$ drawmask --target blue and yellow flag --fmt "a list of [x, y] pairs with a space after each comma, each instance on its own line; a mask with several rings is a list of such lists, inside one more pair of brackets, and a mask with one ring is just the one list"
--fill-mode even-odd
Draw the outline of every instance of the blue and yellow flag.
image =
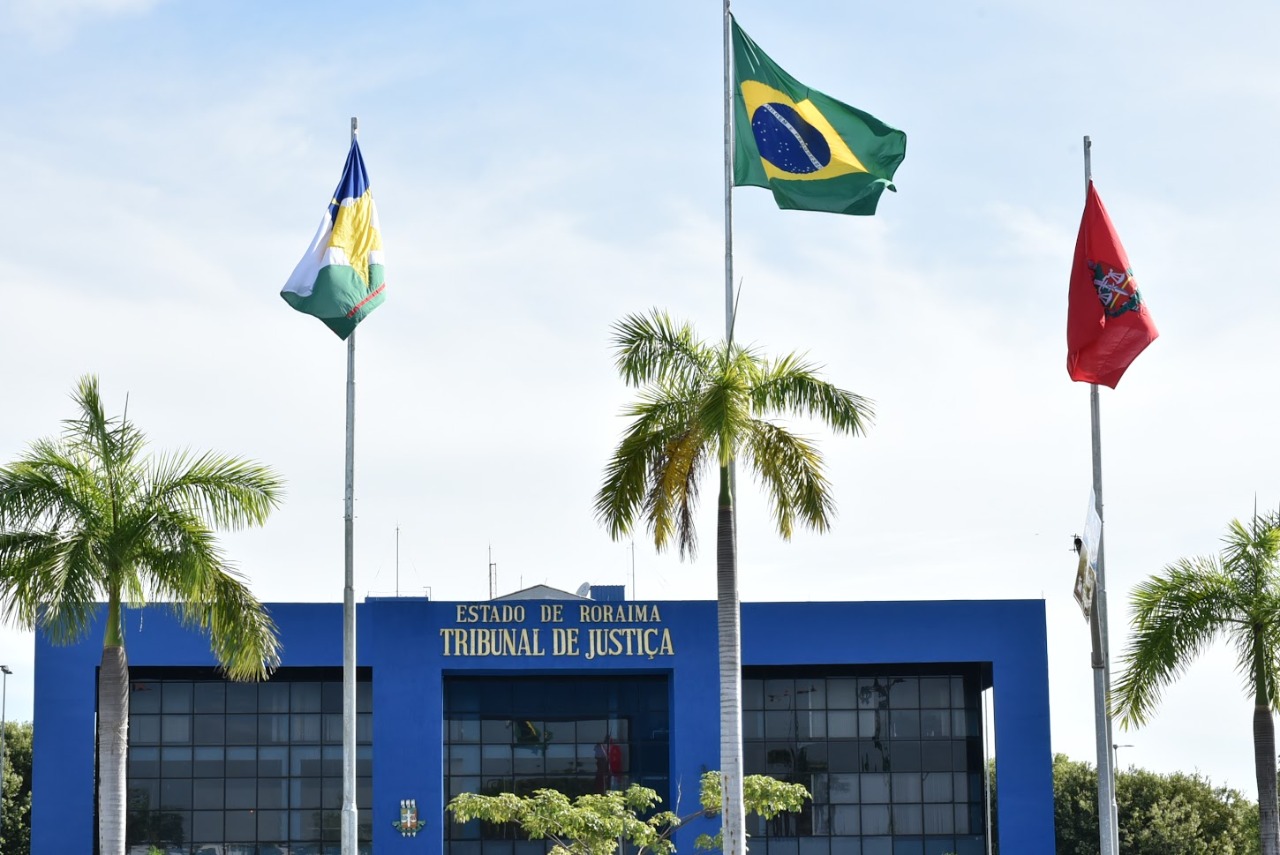
[[905, 156], [906, 135], [868, 114], [803, 85], [777, 66], [738, 26], [736, 20], [731, 23], [736, 84], [734, 184], [771, 188], [779, 208], [863, 215], [873, 215], [883, 189], [896, 190], [890, 179]]
[[383, 250], [377, 212], [370, 191], [368, 178], [357, 142], [353, 140], [342, 176], [311, 245], [282, 290], [281, 296], [296, 310], [319, 318], [342, 339], [348, 338], [359, 322], [384, 301], [385, 291]]

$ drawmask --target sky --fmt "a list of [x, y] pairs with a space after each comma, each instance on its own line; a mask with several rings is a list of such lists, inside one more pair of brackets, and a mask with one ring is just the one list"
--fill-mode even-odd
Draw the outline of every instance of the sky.
[[[631, 397], [612, 367], [611, 325], [627, 314], [661, 307], [714, 342], [725, 333], [721, 4], [708, 0], [374, 3], [192, 3], [157, 0], [13, 0], [0, 6], [0, 151], [9, 202], [1, 207], [0, 461], [11, 461], [74, 414], [70, 394], [82, 374], [98, 374], [109, 410], [127, 412], [158, 450], [211, 449], [269, 463], [287, 480], [287, 498], [263, 528], [225, 535], [225, 551], [264, 602], [342, 599], [345, 345], [317, 321], [290, 310], [277, 294], [308, 244], [340, 173], [355, 115], [386, 245], [388, 297], [356, 335], [356, 595], [424, 595], [443, 600], [487, 600], [492, 560], [499, 594], [531, 585], [623, 584], [642, 600], [714, 598], [714, 503], [700, 509], [703, 549], [689, 562], [644, 540], [614, 542], [593, 517], [593, 500]], [[1096, 759], [1088, 629], [1070, 593], [1091, 480], [1089, 390], [1065, 374], [1066, 285], [1084, 196], [1083, 135], [1093, 138], [1093, 174], [1162, 335], [1100, 399], [1112, 659], [1127, 646], [1130, 589], [1177, 558], [1217, 552], [1228, 521], [1280, 504], [1275, 368], [1280, 352], [1274, 200], [1279, 196], [1280, 6], [1256, 0], [1205, 7], [1185, 0], [924, 2], [738, 0], [733, 7], [742, 28], [792, 76], [907, 131], [907, 156], [874, 218], [778, 210], [765, 189], [734, 190], [734, 280], [742, 283], [736, 337], [768, 353], [805, 352], [838, 385], [875, 400], [877, 419], [867, 437], [835, 437], [801, 421], [825, 453], [839, 514], [830, 533], [779, 540], [758, 489], [739, 489], [740, 590], [744, 601], [1043, 598], [1047, 619], [1053, 751]], [[1250, 702], [1227, 648], [1218, 644], [1186, 671], [1145, 728], [1116, 732], [1121, 767], [1193, 771], [1254, 796]], [[0, 629], [9, 719], [32, 716], [33, 634]]]

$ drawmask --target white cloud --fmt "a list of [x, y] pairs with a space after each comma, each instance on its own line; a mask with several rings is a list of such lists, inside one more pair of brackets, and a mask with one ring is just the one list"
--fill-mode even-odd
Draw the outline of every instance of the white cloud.
[[10, 0], [0, 7], [0, 31], [7, 30], [23, 35], [36, 45], [43, 48], [59, 47], [71, 38], [76, 30], [110, 18], [143, 15], [160, 4], [163, 0]]

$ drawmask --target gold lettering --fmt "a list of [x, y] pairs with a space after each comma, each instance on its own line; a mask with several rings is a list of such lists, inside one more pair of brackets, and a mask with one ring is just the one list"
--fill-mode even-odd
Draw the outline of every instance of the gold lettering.
[[579, 628], [553, 628], [553, 653], [557, 656], [580, 656], [579, 643]]
[[[608, 656], [644, 656], [651, 659], [661, 656], [674, 656], [674, 645], [669, 628], [617, 627], [613, 628], [587, 628], [586, 659]], [[554, 655], [578, 655], [578, 629], [565, 629], [555, 628], [553, 632]]]
[[659, 634], [658, 630], [650, 628], [643, 630], [642, 638], [643, 646], [643, 652], [649, 659], [653, 659], [656, 654], [656, 648], [653, 644], [653, 639]]
[[539, 634], [540, 630], [536, 628], [531, 631], [526, 629], [520, 630], [519, 636], [514, 655], [521, 656], [540, 656], [544, 655], [544, 651], [540, 648]]
[[[442, 655], [446, 657], [465, 656], [545, 656], [546, 652], [541, 643], [540, 628], [441, 628], [439, 632], [442, 640]], [[556, 655], [578, 655], [577, 642], [578, 629], [565, 629], [557, 628], [552, 632]]]
[[[498, 623], [515, 624], [525, 622], [526, 612], [524, 605], [507, 605], [475, 604], [467, 605], [456, 605], [455, 619], [457, 623], [480, 623], [489, 624]], [[544, 610], [549, 607], [543, 606]]]
[[[605, 604], [579, 604], [579, 621], [585, 623], [660, 623], [662, 619], [659, 607], [655, 604], [622, 603], [618, 604], [603, 603]], [[547, 622], [550, 608], [560, 609], [560, 607], [543, 606], [543, 620]], [[559, 620], [559, 612], [555, 620]]]

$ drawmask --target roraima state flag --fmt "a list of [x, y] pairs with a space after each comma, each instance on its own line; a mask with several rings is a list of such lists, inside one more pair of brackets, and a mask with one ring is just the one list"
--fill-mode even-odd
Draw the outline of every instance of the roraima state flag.
[[357, 142], [353, 138], [341, 179], [325, 211], [315, 237], [280, 293], [285, 301], [296, 310], [317, 317], [342, 339], [347, 339], [366, 316], [382, 303], [385, 297], [384, 258], [379, 222], [362, 156]]

